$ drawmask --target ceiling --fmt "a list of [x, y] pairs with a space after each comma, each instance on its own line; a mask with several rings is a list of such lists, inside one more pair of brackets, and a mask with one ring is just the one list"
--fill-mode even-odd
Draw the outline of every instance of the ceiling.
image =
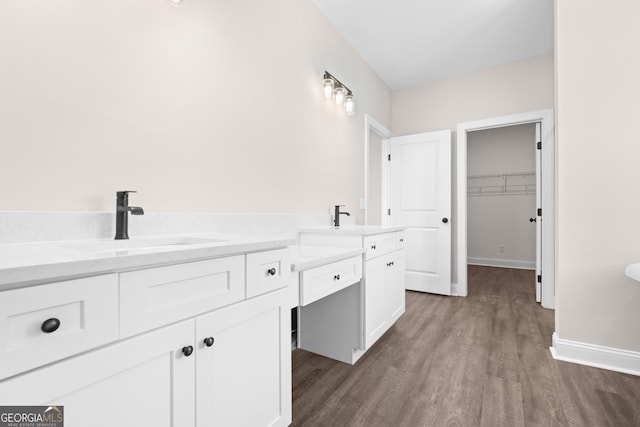
[[462, 74], [551, 52], [554, 45], [554, 11], [553, 0], [312, 0], [328, 19], [389, 87], [393, 90], [412, 86], [450, 76]]

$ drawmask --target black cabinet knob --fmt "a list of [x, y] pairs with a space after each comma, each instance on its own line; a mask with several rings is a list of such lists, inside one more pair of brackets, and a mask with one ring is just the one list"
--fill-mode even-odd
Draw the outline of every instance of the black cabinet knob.
[[442, 219], [442, 222], [446, 224], [447, 222], [448, 224], [449, 219], [448, 221], [448, 217], [447, 219], [446, 217]]
[[186, 346], [182, 348], [182, 353], [185, 355], [183, 356], [189, 357], [193, 352], [193, 346]]
[[204, 339], [204, 343], [207, 347], [211, 347], [214, 343], [214, 338], [212, 337], [208, 337]]
[[374, 250], [376, 249], [376, 245], [371, 245], [371, 249]]
[[336, 275], [334, 275], [334, 280], [340, 280], [340, 275], [338, 274]]
[[403, 238], [400, 238], [400, 241], [401, 243], [405, 241], [404, 240]]
[[44, 321], [41, 326], [41, 331], [45, 333], [51, 333], [57, 330], [59, 327], [61, 323], [59, 319], [55, 318], [51, 318]]
[[537, 222], [536, 218], [530, 218], [529, 221], [532, 222]]
[[276, 274], [276, 270], [275, 268], [271, 268], [267, 270], [267, 274], [273, 276]]

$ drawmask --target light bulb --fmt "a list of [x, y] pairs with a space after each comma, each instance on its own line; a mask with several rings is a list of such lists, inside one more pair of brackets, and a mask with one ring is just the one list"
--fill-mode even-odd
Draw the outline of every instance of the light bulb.
[[324, 91], [324, 95], [326, 99], [333, 97], [334, 83], [333, 79], [327, 78], [325, 79], [324, 80], [324, 87], [323, 85]]
[[355, 113], [355, 106], [354, 99], [353, 95], [347, 95], [345, 98], [345, 111], [347, 116], [353, 116]]
[[342, 106], [344, 102], [345, 98], [345, 89], [342, 87], [336, 87], [334, 93], [335, 91], [335, 97], [336, 105], [338, 106]]

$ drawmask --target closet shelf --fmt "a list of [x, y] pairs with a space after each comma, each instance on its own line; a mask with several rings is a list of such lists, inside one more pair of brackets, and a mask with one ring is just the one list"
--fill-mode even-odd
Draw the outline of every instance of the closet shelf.
[[536, 195], [536, 179], [535, 172], [522, 172], [520, 173], [497, 174], [487, 175], [471, 175], [467, 177], [467, 192], [468, 196], [485, 196], [508, 195]]

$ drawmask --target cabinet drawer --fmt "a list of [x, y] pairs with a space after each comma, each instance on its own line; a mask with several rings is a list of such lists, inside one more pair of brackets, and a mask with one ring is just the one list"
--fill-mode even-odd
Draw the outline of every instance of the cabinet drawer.
[[362, 277], [362, 256], [356, 256], [351, 258], [310, 269], [301, 272], [300, 291], [300, 305], [304, 306], [345, 288], [359, 281]]
[[399, 240], [396, 233], [384, 233], [386, 234], [381, 234], [364, 237], [365, 259], [372, 259], [393, 251], [397, 249], [398, 247]]
[[[98, 346], [118, 339], [118, 283], [116, 274], [111, 274], [0, 292], [0, 379], [10, 376]], [[47, 327], [43, 324], [49, 320], [48, 324], [54, 331], [42, 332]]]
[[249, 298], [284, 287], [288, 286], [291, 275], [291, 265], [289, 249], [276, 250], [247, 254], [247, 275], [246, 292], [247, 298]]
[[121, 320], [120, 329], [121, 337], [129, 336], [186, 318], [194, 316], [244, 299], [244, 286], [245, 280], [244, 255], [229, 257], [122, 273], [120, 275], [120, 302]]

